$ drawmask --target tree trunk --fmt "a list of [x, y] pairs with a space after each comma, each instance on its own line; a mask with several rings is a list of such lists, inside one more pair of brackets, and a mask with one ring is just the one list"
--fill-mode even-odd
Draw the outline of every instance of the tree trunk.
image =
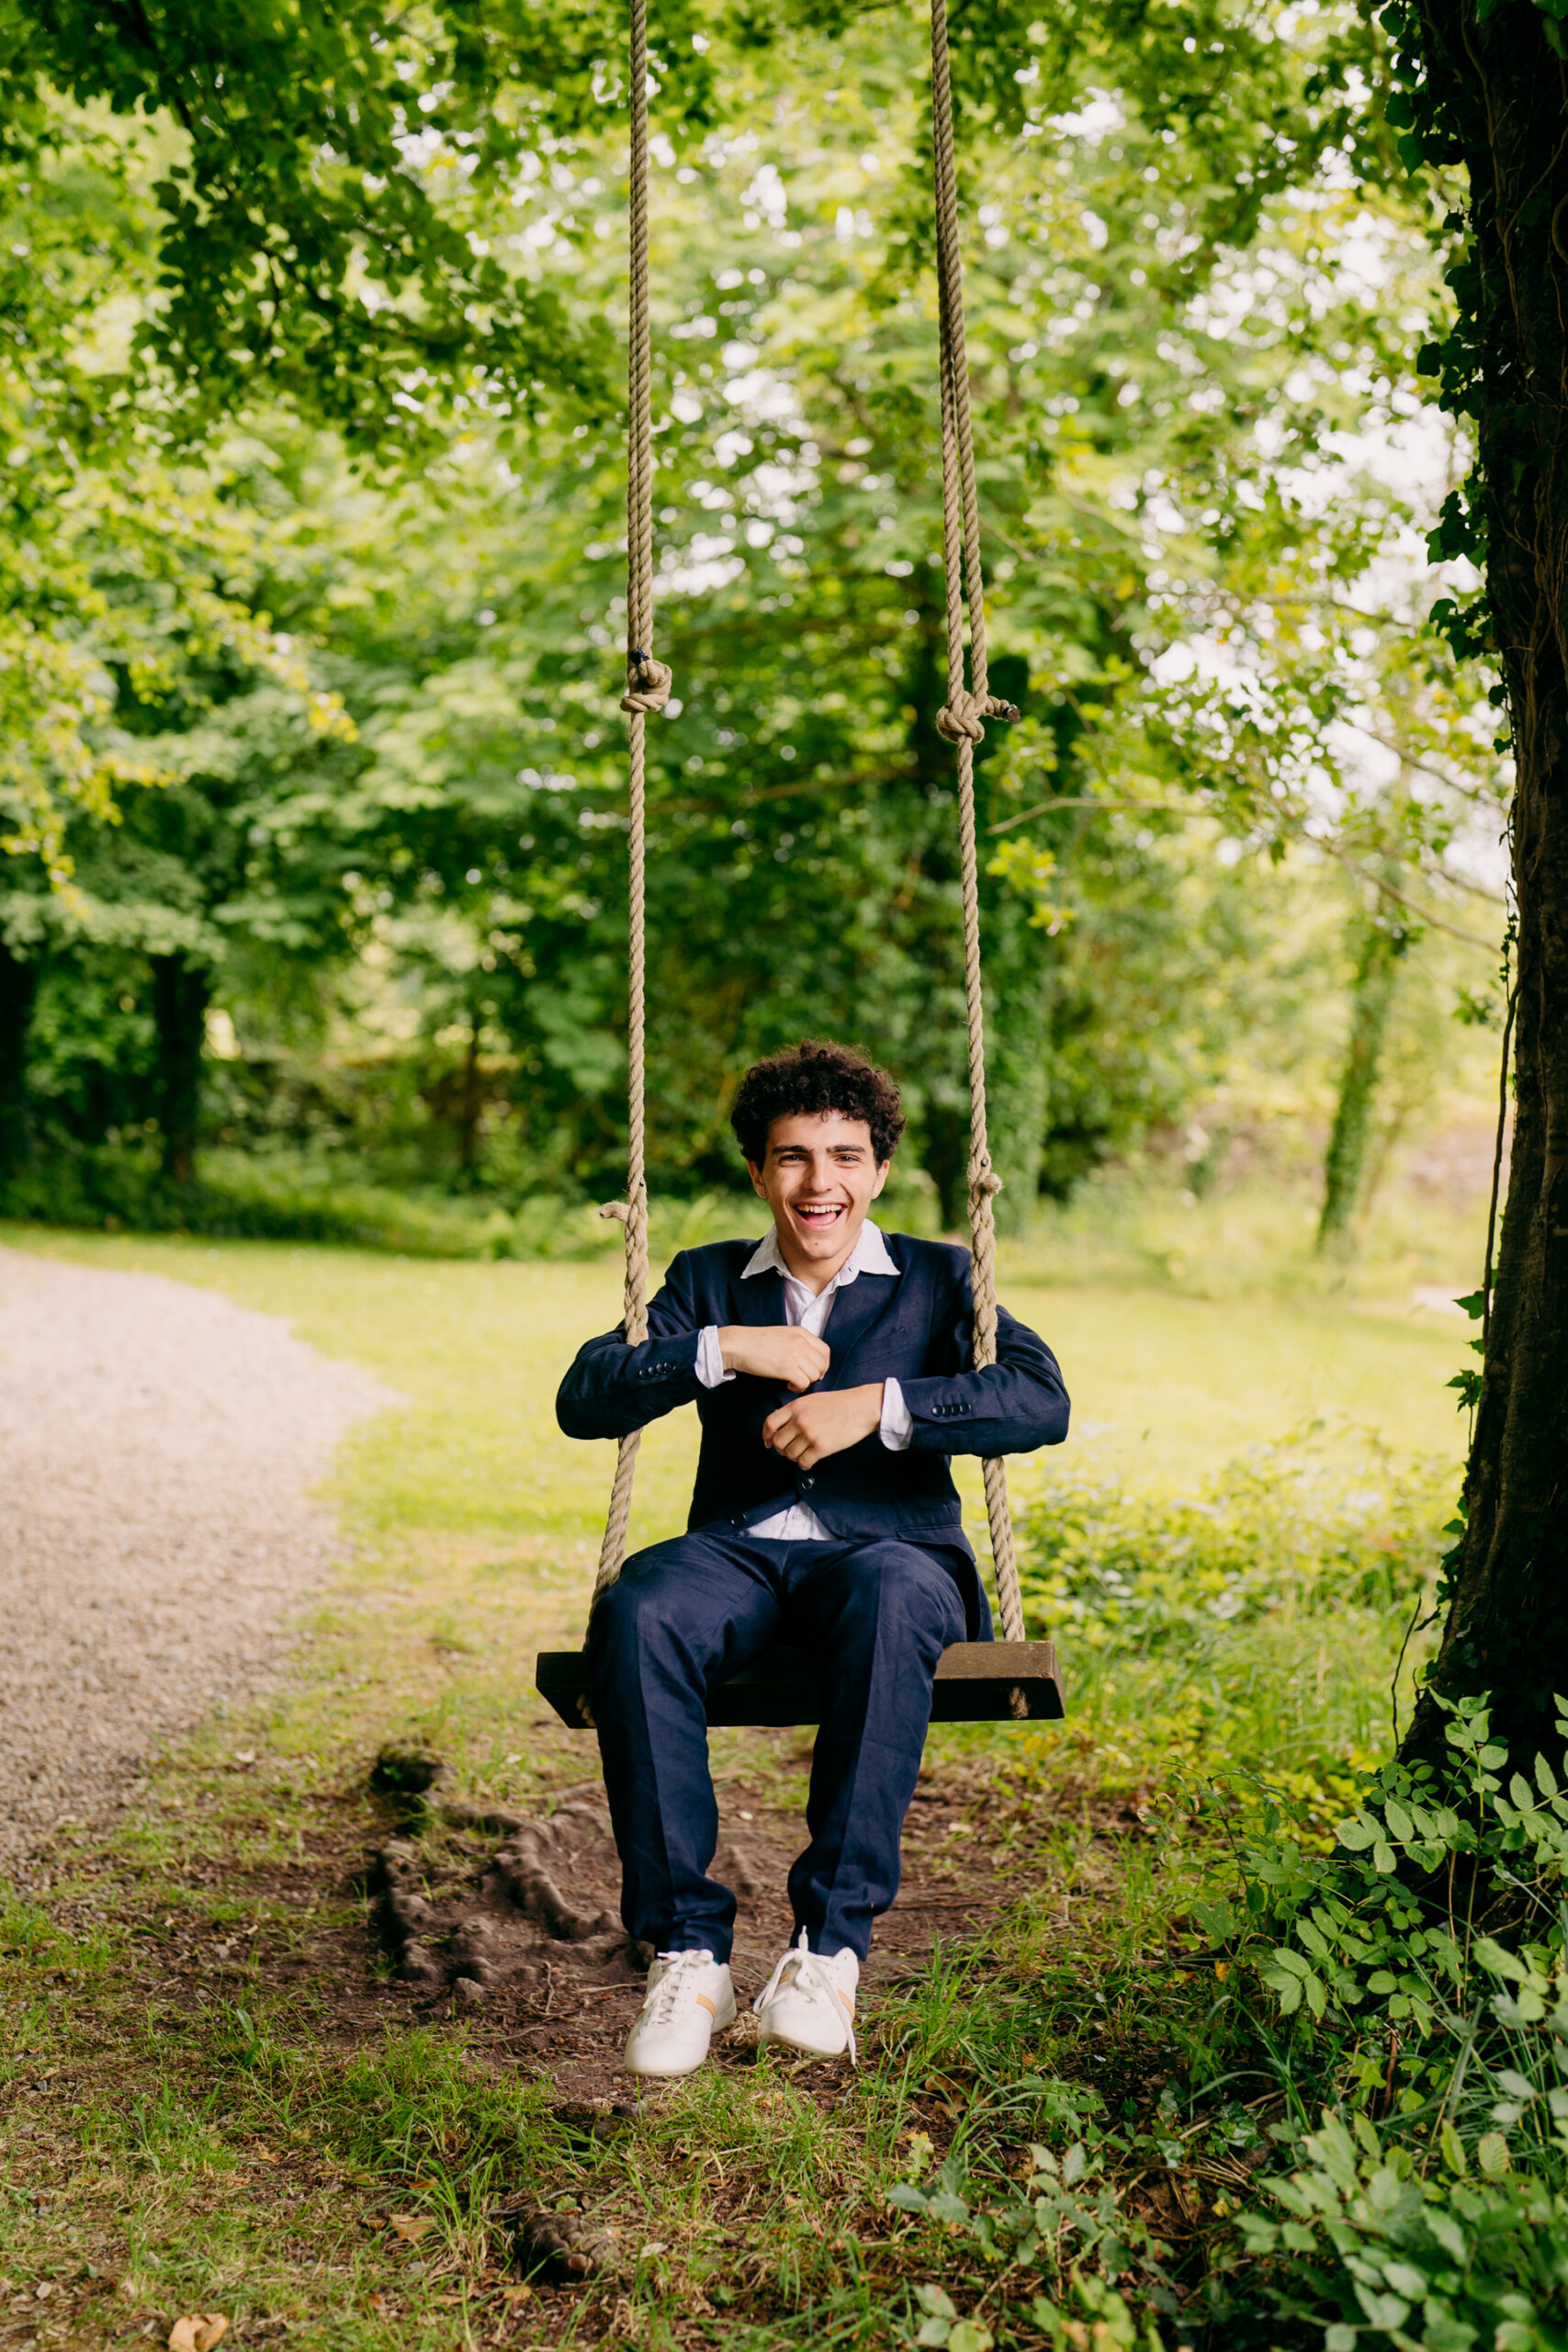
[[152, 956], [152, 1003], [158, 1057], [155, 1080], [155, 1104], [163, 1143], [162, 1170], [166, 1177], [182, 1187], [193, 1181], [200, 1096], [201, 1059], [205, 1037], [205, 1018], [210, 996], [210, 978], [206, 967], [187, 964], [181, 956]]
[[26, 1157], [29, 1141], [27, 1088], [28, 1035], [37, 988], [37, 966], [18, 958], [0, 939], [0, 1178], [13, 1172]]
[[1494, 642], [1507, 690], [1517, 765], [1512, 850], [1517, 905], [1517, 1125], [1466, 1485], [1466, 1532], [1449, 1570], [1450, 1606], [1431, 1680], [1419, 1701], [1404, 1750], [1409, 1756], [1441, 1758], [1443, 1718], [1431, 1695], [1491, 1692], [1495, 1727], [1521, 1758], [1539, 1747], [1561, 1754], [1554, 1692], [1568, 1690], [1568, 69], [1546, 39], [1546, 19], [1529, 0], [1508, 0], [1478, 25], [1472, 0], [1420, 0], [1418, 32], [1427, 80], [1416, 113], [1427, 154], [1469, 165], [1472, 277], [1454, 277], [1479, 359], [1469, 368]]
[[483, 1106], [483, 1090], [479, 1061], [481, 1025], [478, 1009], [470, 1011], [469, 1029], [457, 1117], [459, 1177], [466, 1185], [473, 1177], [478, 1153], [478, 1142]]
[[1363, 1194], [1373, 1115], [1401, 944], [1374, 915], [1365, 927], [1351, 990], [1352, 1012], [1350, 1035], [1325, 1166], [1325, 1194], [1316, 1239], [1317, 1254], [1348, 1259], [1355, 1250], [1355, 1220]]

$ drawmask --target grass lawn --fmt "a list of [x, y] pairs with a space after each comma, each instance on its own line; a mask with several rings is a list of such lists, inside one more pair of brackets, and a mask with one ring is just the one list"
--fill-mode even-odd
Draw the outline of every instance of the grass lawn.
[[[616, 1265], [413, 1261], [280, 1243], [224, 1243], [0, 1230], [0, 1238], [88, 1264], [150, 1271], [220, 1288], [241, 1304], [284, 1317], [314, 1346], [367, 1366], [409, 1400], [346, 1446], [333, 1493], [353, 1524], [385, 1529], [494, 1530], [594, 1548], [615, 1449], [570, 1443], [554, 1427], [553, 1389], [577, 1344], [619, 1319], [620, 1283]], [[1055, 1346], [1075, 1402], [1067, 1455], [1081, 1446], [1140, 1484], [1183, 1485], [1217, 1470], [1250, 1445], [1273, 1442], [1313, 1419], [1374, 1436], [1398, 1453], [1461, 1458], [1465, 1427], [1444, 1384], [1465, 1359], [1466, 1326], [1347, 1303], [1215, 1301], [1149, 1288], [1044, 1286], [1003, 1276], [1003, 1298]], [[682, 1525], [697, 1436], [694, 1412], [682, 1412], [650, 1430], [639, 1455], [637, 1541], [651, 1541]], [[984, 1528], [977, 1478], [967, 1493], [975, 1532]]]
[[[0, 2084], [6, 2086], [0, 2259], [15, 2297], [13, 2341], [85, 2345], [164, 2335], [180, 2312], [227, 2312], [240, 2343], [461, 2347], [480, 2342], [786, 2345], [910, 2342], [923, 2320], [910, 2292], [945, 2275], [964, 2311], [977, 2291], [941, 2267], [941, 2232], [886, 2208], [886, 2189], [943, 2149], [995, 2165], [1049, 2129], [1090, 2034], [1100, 2097], [1139, 2102], [1157, 2077], [1166, 1993], [1138, 1967], [1190, 1881], [1179, 1828], [1156, 1848], [1135, 1804], [1098, 1795], [1084, 1758], [1009, 1776], [1010, 1735], [953, 1733], [932, 1742], [931, 1763], [1021, 1893], [986, 1965], [986, 1991], [941, 1955], [873, 2020], [858, 2075], [822, 2090], [773, 2067], [734, 2066], [659, 2094], [605, 2134], [554, 2099], [548, 2071], [521, 2067], [458, 2018], [414, 2028], [367, 1974], [367, 1910], [357, 1859], [391, 1824], [365, 1771], [383, 1739], [417, 1736], [449, 1758], [465, 1797], [536, 1804], [593, 1769], [592, 1750], [547, 1719], [530, 1687], [533, 1649], [579, 1633], [613, 1451], [569, 1444], [554, 1428], [552, 1392], [572, 1348], [619, 1311], [614, 1266], [417, 1261], [305, 1247], [9, 1232], [10, 1245], [214, 1285], [377, 1374], [402, 1399], [345, 1443], [329, 1490], [348, 1538], [282, 1688], [154, 1764], [118, 1827], [65, 1833], [1, 1922]], [[1003, 1282], [1003, 1295], [1057, 1347], [1077, 1404], [1076, 1447], [1145, 1486], [1182, 1486], [1314, 1418], [1458, 1464], [1464, 1429], [1443, 1383], [1464, 1360], [1465, 1329], [1316, 1300], [1262, 1304]], [[519, 2191], [611, 2216], [634, 2252], [612, 2287], [570, 2290], [518, 2278], [491, 2216]], [[694, 1446], [694, 1415], [654, 1429], [639, 1460], [637, 1541], [682, 1523]], [[782, 1803], [800, 1789], [797, 1744], [728, 1734], [715, 1747], [719, 1775], [767, 1780]], [[988, 2324], [976, 2317], [956, 2352], [986, 2352]]]

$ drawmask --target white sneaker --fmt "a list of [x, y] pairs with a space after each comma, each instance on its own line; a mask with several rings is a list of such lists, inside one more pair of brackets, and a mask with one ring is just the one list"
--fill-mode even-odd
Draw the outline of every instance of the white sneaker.
[[728, 1963], [718, 1963], [706, 1949], [659, 1953], [649, 1972], [645, 2000], [626, 2045], [625, 2067], [638, 2075], [675, 2077], [695, 2071], [706, 2058], [713, 2033], [733, 2024], [737, 2014]]
[[761, 2019], [759, 2041], [761, 2047], [772, 2043], [801, 2056], [835, 2057], [847, 2050], [853, 2064], [857, 2058], [853, 2022], [860, 1963], [848, 1949], [828, 1958], [811, 1953], [802, 1928], [796, 1947], [785, 1952], [753, 2006]]

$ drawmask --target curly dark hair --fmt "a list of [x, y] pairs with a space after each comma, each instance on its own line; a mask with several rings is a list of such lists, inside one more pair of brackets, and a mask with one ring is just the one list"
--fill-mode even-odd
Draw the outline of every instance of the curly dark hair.
[[868, 1124], [874, 1158], [879, 1165], [890, 1160], [906, 1124], [897, 1082], [859, 1050], [825, 1041], [807, 1040], [752, 1065], [741, 1081], [731, 1112], [731, 1124], [743, 1155], [754, 1167], [763, 1164], [772, 1122], [781, 1117], [832, 1113]]

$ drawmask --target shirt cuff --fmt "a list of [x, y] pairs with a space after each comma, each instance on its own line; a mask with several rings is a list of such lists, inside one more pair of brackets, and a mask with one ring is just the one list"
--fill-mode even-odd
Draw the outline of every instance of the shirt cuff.
[[880, 1435], [883, 1445], [892, 1451], [908, 1450], [913, 1430], [913, 1418], [905, 1401], [900, 1385], [896, 1379], [888, 1378], [884, 1381], [884, 1394], [880, 1423]]
[[727, 1370], [723, 1364], [718, 1335], [719, 1326], [705, 1326], [699, 1331], [695, 1367], [696, 1377], [703, 1386], [712, 1388], [733, 1380], [737, 1376], [733, 1371]]

